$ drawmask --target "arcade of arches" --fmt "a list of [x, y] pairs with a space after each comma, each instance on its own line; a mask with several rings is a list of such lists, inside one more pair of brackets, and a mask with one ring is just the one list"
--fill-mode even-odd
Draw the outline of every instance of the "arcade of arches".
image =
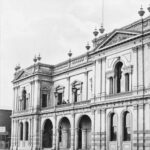
[[[92, 136], [93, 136], [92, 120], [91, 116], [85, 115], [81, 115], [83, 116], [80, 116], [77, 122], [76, 127], [73, 128], [70, 119], [66, 117], [62, 117], [59, 122], [57, 128], [56, 139], [53, 137], [56, 131], [54, 131], [55, 129], [51, 120], [50, 119], [46, 119], [43, 124], [42, 141], [42, 148], [44, 149], [56, 147], [57, 150], [61, 149], [65, 150], [74, 149], [71, 147], [75, 146], [75, 150], [91, 150], [92, 148], [92, 144], [93, 140]], [[118, 130], [119, 126], [118, 121], [118, 117], [116, 113], [115, 112], [111, 112], [108, 116], [108, 125], [109, 139], [110, 143], [117, 143], [118, 139]], [[131, 141], [131, 113], [128, 111], [124, 111], [122, 114], [122, 126], [121, 130], [122, 136], [122, 141], [128, 143], [132, 142]], [[99, 136], [101, 136], [101, 142], [105, 142], [102, 140], [104, 139], [101, 131], [101, 135], [99, 132]], [[98, 123], [97, 121], [97, 125], [98, 127]], [[96, 137], [96, 132], [95, 135]]]

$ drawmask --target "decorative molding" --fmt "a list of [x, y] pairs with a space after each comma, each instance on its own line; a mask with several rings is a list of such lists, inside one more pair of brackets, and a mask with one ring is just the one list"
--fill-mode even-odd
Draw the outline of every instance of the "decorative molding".
[[128, 73], [131, 74], [133, 70], [133, 65], [129, 65], [131, 66], [127, 66], [123, 68], [123, 72], [124, 74]]
[[114, 70], [110, 71], [107, 71], [106, 74], [106, 78], [114, 77], [115, 73], [114, 74]]

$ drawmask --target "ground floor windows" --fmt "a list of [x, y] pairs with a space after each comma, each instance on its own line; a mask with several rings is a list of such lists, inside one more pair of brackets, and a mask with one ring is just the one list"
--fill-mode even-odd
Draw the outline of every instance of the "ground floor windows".
[[113, 112], [110, 116], [110, 141], [116, 141], [117, 139], [117, 115], [114, 113]]
[[23, 140], [23, 123], [21, 121], [20, 126], [20, 140]]
[[85, 115], [81, 117], [81, 119], [79, 123], [78, 134], [78, 149], [90, 149], [91, 147], [91, 119], [86, 115]]
[[123, 115], [123, 140], [126, 141], [130, 141], [131, 139], [131, 117], [129, 112], [127, 110]]
[[26, 130], [25, 135], [25, 140], [29, 140], [28, 139], [29, 125], [28, 122], [25, 122], [25, 132]]
[[53, 137], [53, 127], [52, 123], [48, 118], [45, 122], [43, 133], [42, 142], [42, 147], [45, 148], [51, 148], [52, 147]]

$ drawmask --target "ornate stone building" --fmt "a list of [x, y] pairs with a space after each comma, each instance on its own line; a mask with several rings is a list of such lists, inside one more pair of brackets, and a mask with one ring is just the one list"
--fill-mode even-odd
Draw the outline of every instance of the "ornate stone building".
[[127, 26], [115, 30], [110, 33], [101, 35], [93, 40], [93, 48], [85, 54], [77, 57], [55, 65], [49, 65], [38, 62], [25, 69], [17, 70], [15, 73], [13, 82], [14, 98], [12, 120], [12, 131], [11, 150], [39, 150], [46, 149], [57, 150], [61, 149], [66, 150], [150, 150], [150, 17], [148, 17], [143, 20], [143, 32], [141, 32], [141, 19]]

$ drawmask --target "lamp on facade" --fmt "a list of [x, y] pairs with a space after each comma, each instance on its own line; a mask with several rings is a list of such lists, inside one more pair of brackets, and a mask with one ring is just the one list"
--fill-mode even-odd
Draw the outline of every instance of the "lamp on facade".
[[41, 58], [40, 53], [37, 58], [38, 62], [39, 61], [43, 58]]

